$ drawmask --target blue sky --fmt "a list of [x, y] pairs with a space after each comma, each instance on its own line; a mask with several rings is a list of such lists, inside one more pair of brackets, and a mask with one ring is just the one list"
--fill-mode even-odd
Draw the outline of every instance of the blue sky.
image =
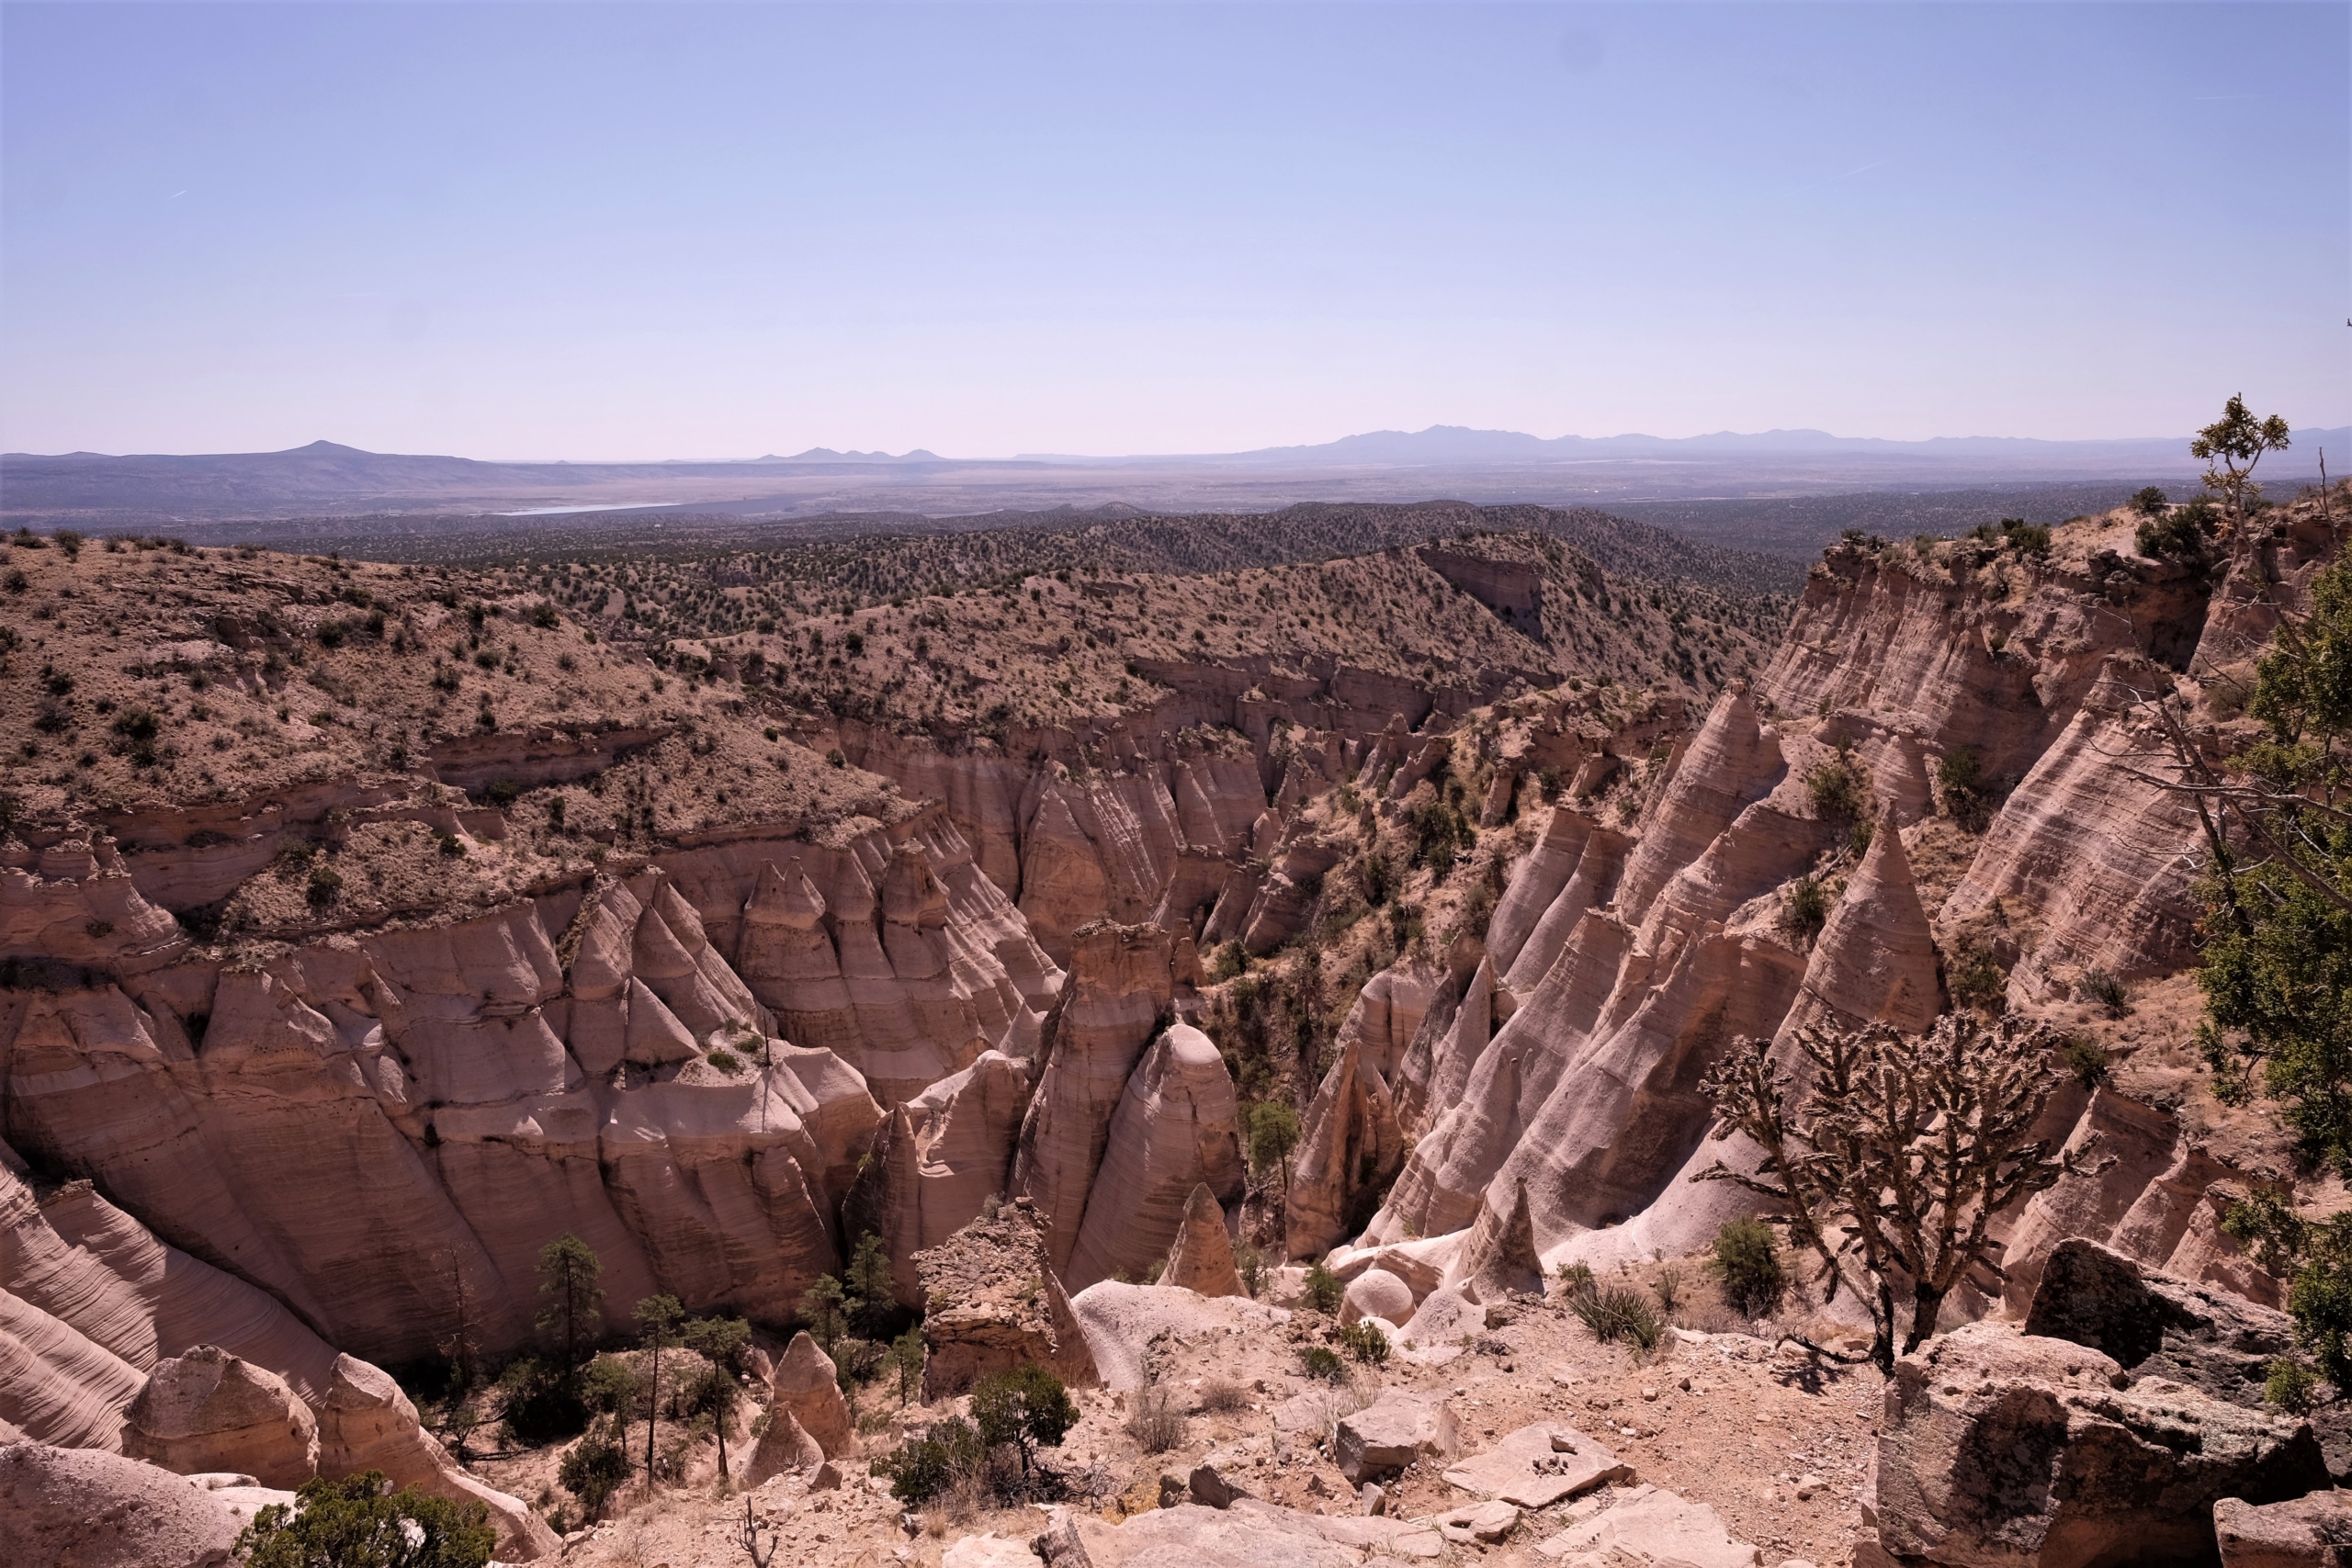
[[2342, 5], [1751, 6], [0, 6], [0, 446], [17, 450], [257, 450], [327, 438], [381, 450], [595, 459], [925, 446], [951, 455], [1220, 451], [1444, 423], [1584, 435], [1804, 426], [1875, 436], [2174, 434], [2206, 420], [2233, 390], [2300, 425], [2352, 420], [2352, 7]]

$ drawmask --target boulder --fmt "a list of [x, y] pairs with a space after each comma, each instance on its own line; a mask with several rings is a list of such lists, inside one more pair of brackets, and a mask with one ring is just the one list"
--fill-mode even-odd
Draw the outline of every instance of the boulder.
[[788, 1408], [774, 1408], [750, 1460], [743, 1484], [753, 1488], [778, 1475], [789, 1472], [812, 1474], [828, 1462], [820, 1446], [800, 1425]]
[[1196, 1184], [1188, 1197], [1177, 1236], [1170, 1246], [1159, 1284], [1190, 1289], [1204, 1296], [1238, 1296], [1247, 1294], [1238, 1273], [1220, 1204], [1206, 1184]]
[[2352, 1510], [2347, 1510], [2341, 1494], [2330, 1491], [2268, 1505], [2254, 1505], [2238, 1498], [2224, 1498], [2214, 1505], [2214, 1524], [2222, 1568], [2342, 1568], [2352, 1560]]
[[1430, 1292], [1403, 1326], [1408, 1343], [1422, 1347], [1452, 1345], [1464, 1337], [1480, 1332], [1486, 1325], [1486, 1308], [1468, 1299], [1460, 1287], [1447, 1285]]
[[1204, 1462], [1192, 1470], [1187, 1481], [1187, 1493], [1194, 1503], [1219, 1509], [1229, 1508], [1233, 1503], [1249, 1495], [1224, 1478], [1213, 1465]]
[[1164, 1335], [1174, 1344], [1196, 1344], [1205, 1337], [1241, 1333], [1259, 1334], [1289, 1319], [1290, 1313], [1241, 1296], [1203, 1297], [1188, 1290], [1163, 1285], [1141, 1286], [1105, 1280], [1072, 1297], [1071, 1306], [1080, 1323], [1091, 1360], [1103, 1385], [1124, 1391], [1138, 1391], [1149, 1382], [1148, 1361], [1155, 1343]]
[[1763, 1562], [1758, 1547], [1734, 1538], [1715, 1510], [1660, 1488], [1645, 1485], [1627, 1490], [1603, 1511], [1539, 1542], [1533, 1550], [1545, 1562], [1600, 1562], [1621, 1568], [1755, 1568]]
[[805, 1330], [796, 1334], [770, 1380], [771, 1412], [788, 1412], [803, 1430], [818, 1443], [825, 1458], [841, 1457], [854, 1447], [854, 1424], [840, 1385], [833, 1361]]
[[1456, 1421], [1450, 1401], [1440, 1395], [1411, 1393], [1394, 1389], [1385, 1392], [1372, 1405], [1339, 1419], [1333, 1454], [1340, 1470], [1352, 1486], [1385, 1478], [1424, 1458], [1451, 1456], [1456, 1445]]
[[[2215, 1399], [2250, 1409], [2267, 1409], [2265, 1391], [2269, 1363], [2295, 1348], [2293, 1322], [2286, 1314], [2254, 1303], [2222, 1288], [2145, 1267], [2106, 1247], [2078, 1238], [2061, 1242], [2045, 1261], [2024, 1322], [2024, 1332], [2087, 1345], [2113, 1358], [2134, 1382], [2154, 1377], [2188, 1385]], [[2312, 1425], [2333, 1474], [2352, 1473], [2352, 1413], [2332, 1404], [2313, 1413]]]
[[1044, 1366], [1069, 1386], [1091, 1386], [1101, 1381], [1078, 1319], [1047, 1257], [1045, 1226], [1025, 1197], [973, 1220], [943, 1244], [917, 1255], [915, 1261], [924, 1301], [939, 1303], [927, 1313], [922, 1327], [926, 1352], [922, 1394], [926, 1403], [955, 1396], [993, 1372], [1033, 1363]]
[[1078, 1524], [1063, 1508], [1050, 1508], [1048, 1528], [1030, 1542], [1033, 1552], [1049, 1568], [1095, 1568]]
[[183, 1474], [223, 1471], [252, 1475], [263, 1485], [291, 1491], [319, 1472], [320, 1439], [313, 1414], [277, 1375], [212, 1345], [158, 1361], [126, 1414], [124, 1453]]
[[1452, 1510], [1434, 1518], [1442, 1539], [1449, 1544], [1464, 1546], [1498, 1543], [1519, 1526], [1521, 1509], [1505, 1501], [1489, 1501]]
[[1410, 1247], [1396, 1246], [1381, 1247], [1374, 1258], [1371, 1266], [1394, 1275], [1405, 1282], [1417, 1304], [1441, 1287], [1444, 1269], [1418, 1254], [1428, 1247], [1428, 1243], [1417, 1243]]
[[964, 1537], [948, 1546], [941, 1560], [942, 1568], [1040, 1568], [1041, 1561], [1027, 1542], [989, 1532], [983, 1535]]
[[1484, 1453], [1462, 1461], [1443, 1472], [1444, 1481], [1457, 1488], [1527, 1509], [1538, 1509], [1606, 1483], [1631, 1484], [1635, 1473], [1605, 1447], [1573, 1427], [1558, 1423], [1537, 1423], [1513, 1431]]
[[1382, 1269], [1368, 1269], [1348, 1284], [1343, 1298], [1340, 1318], [1343, 1326], [1367, 1317], [1377, 1317], [1392, 1323], [1403, 1321], [1413, 1314], [1414, 1300], [1410, 1288], [1404, 1280]]
[[237, 1517], [216, 1495], [163, 1469], [101, 1450], [63, 1449], [21, 1441], [0, 1449], [0, 1562], [28, 1565], [71, 1564], [74, 1568], [214, 1568], [228, 1563], [240, 1526]]
[[1886, 1390], [1886, 1420], [1878, 1448], [1875, 1506], [1883, 1548], [1897, 1557], [1959, 1564], [2033, 1563], [2039, 1568], [2086, 1568], [2109, 1562], [2206, 1562], [2216, 1554], [2212, 1505], [2230, 1495], [2262, 1504], [2294, 1497], [2327, 1483], [2324, 1462], [2310, 1425], [2225, 1404], [2184, 1384], [2153, 1378], [2123, 1389], [2123, 1370], [2108, 1355], [2068, 1340], [2022, 1335], [2010, 1325], [1980, 1322], [1963, 1327], [1900, 1359]]

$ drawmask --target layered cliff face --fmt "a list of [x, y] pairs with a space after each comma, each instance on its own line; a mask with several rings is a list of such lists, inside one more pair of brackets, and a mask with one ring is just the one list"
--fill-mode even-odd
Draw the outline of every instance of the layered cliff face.
[[[2085, 979], [2095, 972], [2128, 987], [2191, 966], [2201, 839], [2192, 812], [2132, 773], [2159, 754], [2142, 699], [2170, 688], [2210, 633], [2203, 583], [2177, 568], [2132, 558], [2130, 523], [2120, 515], [2068, 525], [2043, 555], [1971, 539], [1925, 549], [1849, 542], [1816, 569], [1781, 651], [1756, 689], [1721, 697], [1629, 834], [1559, 807], [1500, 897], [1477, 964], [1423, 1024], [1395, 1075], [1369, 1074], [1352, 1039], [1327, 1075], [1306, 1133], [1316, 1188], [1292, 1236], [1300, 1251], [1329, 1244], [1332, 1214], [1362, 1189], [1332, 1149], [1379, 1150], [1399, 1124], [1412, 1149], [1358, 1245], [1509, 1226], [1522, 1201], [1546, 1259], [1602, 1262], [1691, 1252], [1748, 1201], [1731, 1186], [1689, 1179], [1717, 1156], [1754, 1168], [1744, 1141], [1702, 1145], [1711, 1120], [1697, 1080], [1736, 1036], [1772, 1037], [1792, 1067], [1796, 1027], [1884, 1020], [1916, 1032], [1949, 1004], [1950, 969], [1962, 962], [2006, 971], [2008, 1004], [2097, 1035]], [[2004, 1223], [2014, 1294], [2030, 1291], [2035, 1258], [2064, 1235], [2107, 1240], [2138, 1259], [2264, 1295], [2276, 1293], [2218, 1229], [2214, 1182], [2245, 1179], [2247, 1148], [2176, 1113], [2181, 1091], [2164, 1089], [2165, 1109], [2111, 1089], [2060, 1095], [2052, 1136], [2132, 1150], [2096, 1178], [2071, 1178]], [[2319, 555], [2299, 511], [2223, 564], [2222, 581], [2260, 579], [2268, 602], [2290, 604]], [[1791, 920], [1791, 891], [1802, 877], [1825, 890], [1830, 906], [1816, 932]]]
[[[568, 1231], [603, 1258], [611, 1312], [657, 1290], [773, 1319], [840, 1256], [839, 1203], [889, 1105], [998, 1050], [1027, 1055], [1061, 979], [943, 821], [913, 818], [898, 840], [873, 831], [827, 842], [750, 840], [680, 852], [625, 876], [601, 874], [472, 919], [290, 948], [263, 961], [86, 968], [8, 992], [0, 1009], [0, 1066], [9, 1135], [30, 1159], [95, 1179], [166, 1235], [272, 1291], [334, 1344], [382, 1360], [426, 1356], [450, 1331], [462, 1291], [486, 1346], [513, 1347], [529, 1338], [537, 1248]], [[17, 870], [0, 892], [16, 909], [122, 908], [111, 940], [151, 961], [155, 916], [99, 847], [71, 865], [52, 851], [44, 864], [82, 878]]]

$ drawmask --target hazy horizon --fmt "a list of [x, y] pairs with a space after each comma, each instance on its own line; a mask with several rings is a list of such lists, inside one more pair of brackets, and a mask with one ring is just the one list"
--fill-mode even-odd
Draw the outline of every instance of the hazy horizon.
[[[91, 447], [45, 453], [7, 448], [10, 457], [277, 457], [324, 445], [379, 456], [454, 457], [495, 465], [615, 465], [755, 463], [823, 452], [842, 458], [905, 460], [917, 457], [947, 462], [1060, 461], [1169, 461], [1315, 450], [1382, 437], [1415, 438], [1441, 434], [1514, 437], [1544, 444], [1577, 440], [1600, 444], [1616, 441], [1704, 442], [1713, 439], [1758, 440], [1769, 437], [1814, 436], [1826, 442], [1916, 446], [1924, 444], [2020, 441], [2064, 446], [2186, 441], [2195, 433], [2188, 431], [2112, 437], [2065, 438], [1950, 434], [1914, 438], [1888, 437], [1785, 426], [1755, 431], [1709, 431], [1680, 436], [1659, 436], [1648, 432], [1622, 431], [1600, 434], [1567, 431], [1558, 435], [1441, 423], [1412, 431], [1391, 429], [1354, 432], [1317, 442], [1254, 445], [1219, 453], [1023, 451], [976, 456], [919, 444], [901, 452], [816, 445], [754, 454], [670, 454], [586, 458], [476, 452], [390, 453], [322, 435], [293, 446], [239, 452], [105, 452]], [[2289, 419], [2292, 433], [2330, 432], [2347, 428], [2346, 424]]]
[[2340, 5], [921, 6], [0, 6], [0, 447], [17, 452], [261, 453], [325, 439], [371, 451], [582, 463], [919, 447], [960, 457], [1223, 454], [1432, 426], [1657, 435], [1810, 428], [1870, 438], [2150, 439], [2194, 430], [2237, 391], [2258, 410], [2332, 428], [2351, 417], [2352, 11]]

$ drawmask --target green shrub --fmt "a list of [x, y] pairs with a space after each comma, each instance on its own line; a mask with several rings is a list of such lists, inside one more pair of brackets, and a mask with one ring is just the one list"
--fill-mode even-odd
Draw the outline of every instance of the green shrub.
[[539, 1446], [581, 1433], [589, 1419], [578, 1382], [560, 1367], [531, 1357], [509, 1364], [498, 1381], [502, 1426], [507, 1440], [527, 1446]]
[[2273, 1406], [2298, 1416], [2308, 1415], [2319, 1401], [2320, 1378], [2300, 1359], [2291, 1356], [2279, 1356], [2267, 1364], [2265, 1390], [2265, 1400]]
[[1807, 797], [1816, 816], [1828, 820], [1849, 821], [1865, 816], [1868, 804], [1868, 789], [1859, 764], [1844, 754], [1817, 766], [1805, 776]]
[[1955, 1006], [1997, 1014], [2004, 1008], [2007, 977], [1989, 951], [1978, 944], [1965, 943], [1946, 955], [1946, 987]]
[[1248, 968], [1248, 956], [1238, 941], [1229, 941], [1216, 949], [1209, 975], [1212, 983], [1222, 983], [1240, 976]]
[[1831, 908], [1829, 893], [1815, 876], [1806, 874], [1792, 886], [1780, 919], [1782, 931], [1801, 945], [1810, 944], [1824, 928]]
[[2206, 530], [2203, 525], [2209, 519], [2184, 508], [2168, 515], [2147, 517], [2134, 530], [2134, 548], [2139, 555], [2151, 559], [2173, 561], [2193, 565], [2202, 563], [2206, 557]]
[[1336, 1384], [1344, 1382], [1347, 1375], [1342, 1362], [1336, 1353], [1323, 1347], [1313, 1347], [1303, 1353], [1304, 1374], [1309, 1379]]
[[329, 865], [322, 862], [312, 865], [307, 882], [306, 899], [313, 908], [322, 908], [336, 901], [345, 880]]
[[1560, 1263], [1555, 1271], [1563, 1293], [1572, 1301], [1593, 1294], [1598, 1289], [1596, 1278], [1589, 1264], [1582, 1261]]
[[990, 1448], [1010, 1445], [1018, 1450], [1024, 1476], [1031, 1468], [1035, 1448], [1059, 1446], [1069, 1428], [1077, 1424], [1080, 1415], [1060, 1380], [1042, 1367], [1031, 1363], [982, 1379], [971, 1395], [970, 1413], [984, 1443]]
[[1339, 1310], [1344, 1295], [1344, 1283], [1322, 1263], [1318, 1262], [1309, 1267], [1305, 1281], [1310, 1305], [1317, 1311], [1328, 1314], [1335, 1314]]
[[902, 1504], [917, 1507], [944, 1493], [961, 1479], [979, 1471], [987, 1449], [978, 1429], [968, 1421], [953, 1416], [930, 1426], [922, 1436], [910, 1438], [899, 1448], [873, 1461], [871, 1471], [889, 1482], [892, 1495]]
[[2085, 998], [2101, 1006], [2111, 1018], [2121, 1018], [2128, 1010], [2128, 992], [2122, 982], [2104, 968], [2093, 967], [2086, 972], [2081, 982], [2081, 991]]
[[2091, 1089], [2107, 1081], [2109, 1076], [2109, 1061], [2107, 1052], [2095, 1041], [2084, 1036], [2072, 1036], [2065, 1041], [2062, 1052], [2066, 1069], [2085, 1089]]
[[1939, 795], [1948, 814], [1956, 816], [1955, 802], [1960, 797], [1973, 797], [1982, 792], [1984, 782], [1981, 756], [1973, 746], [1961, 745], [1953, 748], [1938, 762], [1935, 776]]
[[608, 1496], [628, 1480], [633, 1469], [617, 1420], [600, 1425], [562, 1456], [558, 1473], [559, 1483], [579, 1499], [589, 1518], [598, 1517]]
[[1725, 1302], [1745, 1317], [1752, 1319], [1767, 1316], [1777, 1308], [1788, 1284], [1786, 1265], [1772, 1228], [1760, 1220], [1743, 1217], [1725, 1222], [1714, 1240], [1709, 1270], [1716, 1277]]
[[730, 1075], [741, 1068], [741, 1059], [723, 1046], [710, 1050], [707, 1059], [711, 1066], [723, 1072]]
[[371, 1470], [336, 1481], [315, 1477], [300, 1487], [296, 1505], [272, 1504], [263, 1507], [235, 1540], [234, 1560], [255, 1568], [482, 1568], [496, 1545], [496, 1531], [487, 1524], [487, 1507], [479, 1502], [460, 1504], [405, 1487], [395, 1493], [382, 1472]]
[[1572, 1307], [1580, 1320], [1604, 1344], [1628, 1339], [1642, 1352], [1653, 1351], [1663, 1337], [1665, 1325], [1646, 1297], [1634, 1291], [1610, 1286], [1573, 1299]]
[[501, 778], [493, 781], [483, 791], [484, 797], [488, 803], [502, 808], [511, 806], [522, 792], [522, 787], [517, 782], [511, 779]]
[[600, 1353], [589, 1363], [581, 1379], [579, 1394], [586, 1407], [602, 1413], [626, 1415], [638, 1399], [641, 1382], [626, 1360], [609, 1353]]
[[322, 646], [330, 649], [338, 649], [346, 639], [347, 633], [345, 624], [336, 618], [321, 621], [316, 631], [317, 639]]
[[1366, 1365], [1378, 1365], [1387, 1361], [1391, 1347], [1386, 1336], [1377, 1324], [1366, 1319], [1340, 1327], [1338, 1337], [1340, 1348], [1351, 1359]]

